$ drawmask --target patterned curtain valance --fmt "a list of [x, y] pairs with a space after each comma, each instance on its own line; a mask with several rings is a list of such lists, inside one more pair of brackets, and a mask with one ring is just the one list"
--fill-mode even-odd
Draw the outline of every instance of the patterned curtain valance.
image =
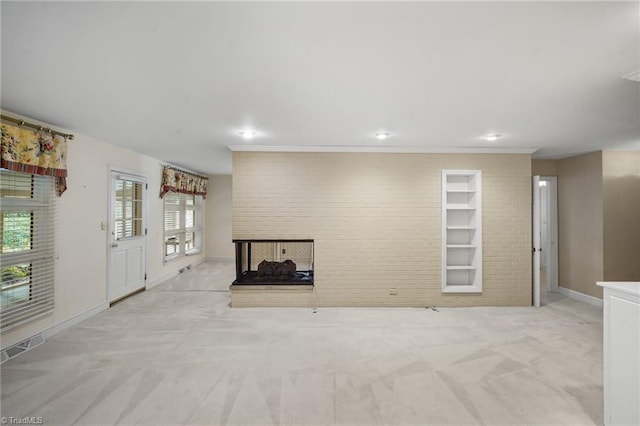
[[37, 175], [52, 176], [56, 178], [57, 190], [59, 196], [66, 190], [67, 164], [67, 143], [66, 139], [48, 132], [27, 129], [3, 122], [0, 126], [1, 132], [1, 167], [9, 170]]
[[167, 166], [163, 168], [161, 191], [160, 197], [164, 197], [166, 193], [171, 191], [181, 193], [199, 195], [206, 199], [208, 178], [184, 171]]

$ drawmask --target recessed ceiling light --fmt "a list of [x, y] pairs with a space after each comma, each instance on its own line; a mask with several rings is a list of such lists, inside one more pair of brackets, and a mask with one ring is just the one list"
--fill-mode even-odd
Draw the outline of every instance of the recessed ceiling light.
[[383, 140], [389, 137], [389, 133], [387, 132], [380, 132], [376, 133], [376, 138], [380, 140]]
[[242, 130], [238, 132], [239, 135], [246, 139], [251, 139], [257, 135], [257, 134], [255, 131], [251, 130]]
[[501, 137], [503, 136], [499, 134], [489, 134], [485, 136], [484, 135], [484, 139], [490, 142], [491, 142], [495, 141]]

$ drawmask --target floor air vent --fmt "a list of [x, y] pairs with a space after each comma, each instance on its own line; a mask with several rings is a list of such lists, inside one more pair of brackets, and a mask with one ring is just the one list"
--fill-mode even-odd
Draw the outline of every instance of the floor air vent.
[[36, 347], [40, 345], [46, 341], [40, 333], [28, 339], [14, 345], [6, 349], [1, 352], [1, 364], [8, 360], [20, 354]]

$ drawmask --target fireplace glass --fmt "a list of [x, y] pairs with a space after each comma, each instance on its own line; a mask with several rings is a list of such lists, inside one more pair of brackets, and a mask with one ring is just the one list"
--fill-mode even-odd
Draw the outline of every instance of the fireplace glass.
[[236, 257], [236, 279], [232, 285], [313, 285], [314, 251], [314, 240], [234, 240]]

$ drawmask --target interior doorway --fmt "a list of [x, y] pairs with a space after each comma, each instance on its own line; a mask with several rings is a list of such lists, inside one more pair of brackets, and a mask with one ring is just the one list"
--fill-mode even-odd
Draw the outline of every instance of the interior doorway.
[[533, 176], [533, 209], [532, 213], [533, 237], [533, 306], [546, 305], [552, 297], [552, 293], [557, 293], [558, 289], [558, 242], [557, 177]]

